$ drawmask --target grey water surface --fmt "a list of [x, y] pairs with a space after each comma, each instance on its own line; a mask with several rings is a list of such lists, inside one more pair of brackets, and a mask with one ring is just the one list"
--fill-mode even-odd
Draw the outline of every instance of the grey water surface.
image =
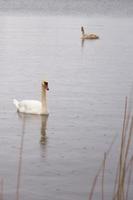
[[[54, 6], [59, 8], [59, 2], [58, 0], [52, 8], [47, 4], [48, 10], [43, 6], [47, 12], [39, 14], [35, 12], [31, 13], [22, 12], [14, 13], [12, 7], [18, 6], [23, 7], [16, 1], [15, 6], [12, 3], [7, 10], [6, 3], [9, 1], [1, 2], [3, 6], [3, 11], [0, 17], [0, 176], [4, 181], [4, 200], [12, 200], [16, 199], [27, 200], [87, 200], [93, 179], [102, 161], [104, 152], [107, 150], [115, 135], [119, 136], [121, 131], [125, 97], [131, 93], [133, 80], [133, 42], [132, 38], [133, 32], [133, 21], [132, 16], [113, 16], [104, 15], [99, 12], [99, 17], [95, 11], [92, 16], [84, 15], [84, 11], [80, 12], [80, 4], [71, 4], [79, 7], [74, 11], [79, 14], [65, 13], [61, 10], [54, 12]], [[47, 92], [49, 114], [48, 118], [31, 115], [19, 115], [16, 110], [12, 102], [13, 98], [20, 99], [40, 99], [41, 89], [41, 81], [44, 79], [48, 80], [50, 91]], [[118, 153], [112, 149], [111, 161], [107, 171], [107, 178], [105, 188], [105, 193], [106, 199], [111, 199], [113, 184], [113, 173], [111, 169], [115, 166], [116, 158]], [[83, 25], [86, 31], [97, 33], [101, 39], [93, 41], [81, 41], [80, 36], [80, 27]], [[96, 190], [95, 199], [99, 196], [99, 189]], [[82, 8], [86, 8], [86, 1], [83, 1]], [[130, 14], [131, 8], [127, 2], [129, 12], [124, 12]]]

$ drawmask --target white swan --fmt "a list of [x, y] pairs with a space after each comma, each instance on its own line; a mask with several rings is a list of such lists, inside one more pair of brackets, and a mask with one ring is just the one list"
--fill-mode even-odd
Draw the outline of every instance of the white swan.
[[85, 32], [83, 26], [81, 28], [82, 36], [81, 34], [81, 39], [100, 39], [98, 38], [100, 37], [95, 34], [85, 34]]
[[49, 90], [48, 86], [48, 82], [47, 81], [43, 81], [41, 85], [42, 89], [41, 96], [41, 101], [33, 100], [26, 100], [18, 101], [15, 99], [14, 98], [13, 102], [16, 107], [18, 112], [30, 114], [46, 115], [48, 115], [47, 107], [46, 98], [46, 90]]

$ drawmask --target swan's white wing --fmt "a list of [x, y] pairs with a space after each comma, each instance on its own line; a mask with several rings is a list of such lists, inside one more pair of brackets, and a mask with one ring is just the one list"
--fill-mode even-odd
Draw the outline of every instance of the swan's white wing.
[[24, 113], [39, 114], [41, 114], [42, 109], [42, 105], [40, 101], [32, 100], [25, 100], [18, 102], [18, 111]]

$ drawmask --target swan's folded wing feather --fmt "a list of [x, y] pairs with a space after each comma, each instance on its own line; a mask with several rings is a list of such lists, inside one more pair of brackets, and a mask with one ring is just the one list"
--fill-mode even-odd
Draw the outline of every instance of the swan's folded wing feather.
[[40, 101], [32, 100], [24, 100], [20, 102], [19, 103], [19, 110], [20, 112], [29, 113], [35, 114], [38, 113], [38, 115], [41, 111], [41, 102]]

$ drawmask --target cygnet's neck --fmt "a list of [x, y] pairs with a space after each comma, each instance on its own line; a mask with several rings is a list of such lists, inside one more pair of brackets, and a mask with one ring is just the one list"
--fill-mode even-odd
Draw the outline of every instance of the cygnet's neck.
[[81, 27], [82, 36], [86, 35], [85, 34], [84, 29], [85, 28]]
[[42, 85], [41, 97], [42, 109], [42, 113], [47, 113], [47, 108], [46, 95], [46, 91], [43, 87]]

